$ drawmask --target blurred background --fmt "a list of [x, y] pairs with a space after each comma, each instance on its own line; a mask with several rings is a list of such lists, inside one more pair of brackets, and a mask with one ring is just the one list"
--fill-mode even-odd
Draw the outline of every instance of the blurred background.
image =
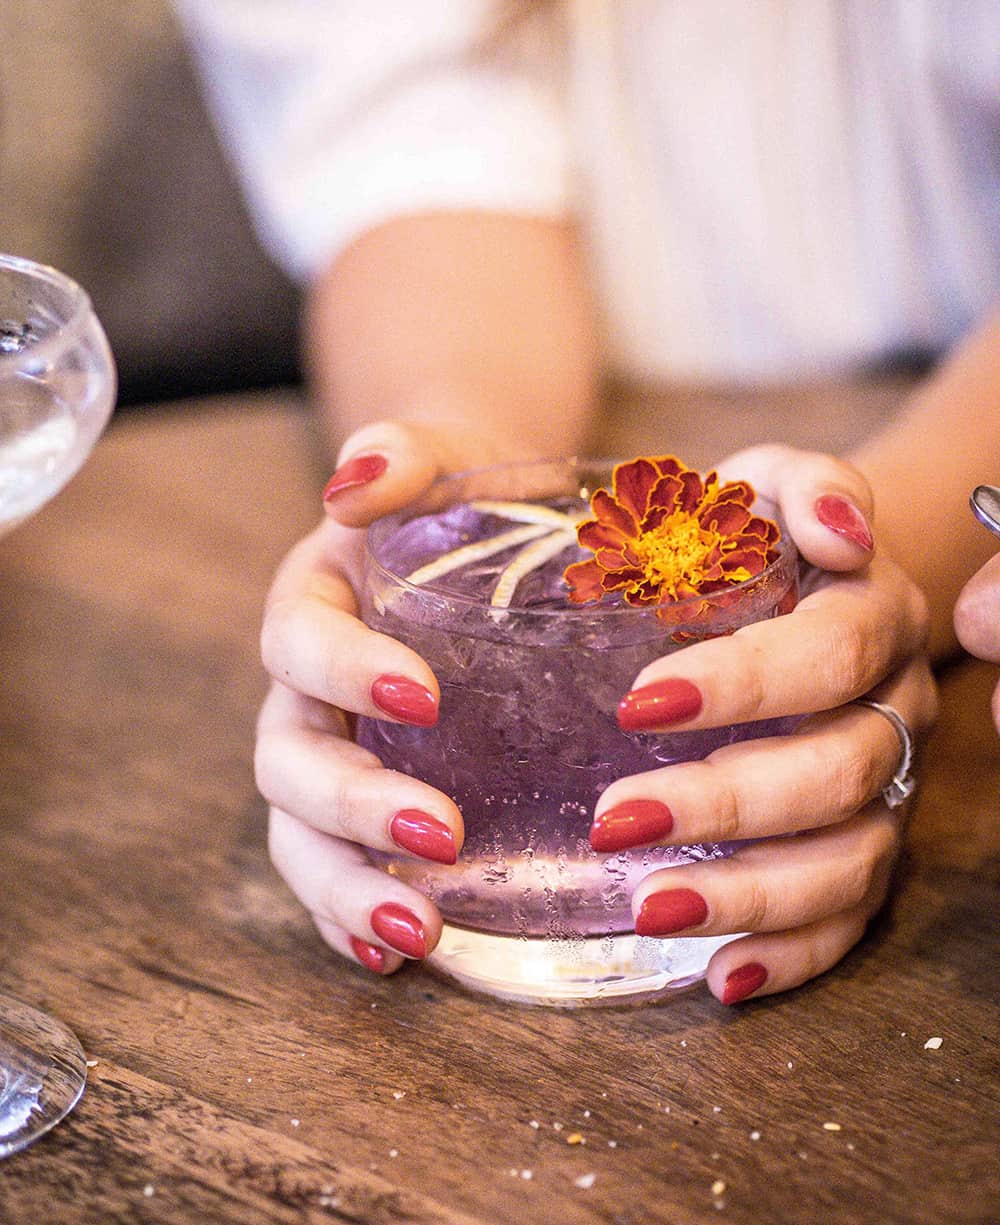
[[108, 334], [119, 365], [121, 405], [299, 381], [297, 342], [298, 293], [258, 246], [235, 182], [218, 145], [168, 0], [48, 0], [15, 6], [4, 18], [0, 54], [0, 250], [56, 265], [86, 286]]

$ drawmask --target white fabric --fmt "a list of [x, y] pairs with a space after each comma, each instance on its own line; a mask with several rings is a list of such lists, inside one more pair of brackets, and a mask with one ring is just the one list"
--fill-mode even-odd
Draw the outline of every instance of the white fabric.
[[984, 314], [1000, 288], [1000, 2], [978, 0], [567, 0], [564, 55], [536, 46], [529, 56], [477, 52], [477, 39], [503, 6], [478, 0], [176, 0], [204, 73], [224, 138], [240, 170], [264, 240], [294, 276], [305, 281], [363, 230], [397, 215], [431, 209], [485, 208], [554, 216], [573, 211], [584, 227], [603, 310], [610, 363], [630, 375], [718, 380], [801, 376], [877, 361], [899, 350], [944, 348]]

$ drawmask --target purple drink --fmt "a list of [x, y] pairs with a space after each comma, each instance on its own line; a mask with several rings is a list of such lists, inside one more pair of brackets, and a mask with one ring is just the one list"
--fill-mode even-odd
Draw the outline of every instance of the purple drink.
[[[691, 619], [664, 623], [653, 608], [640, 609], [605, 599], [594, 605], [570, 605], [563, 570], [585, 556], [571, 531], [558, 538], [556, 525], [536, 525], [539, 545], [521, 543], [418, 584], [421, 568], [461, 548], [532, 527], [518, 522], [510, 502], [529, 501], [574, 518], [586, 517], [588, 494], [609, 479], [610, 467], [560, 461], [487, 470], [441, 481], [423, 503], [372, 527], [364, 616], [368, 624], [408, 644], [430, 664], [441, 686], [440, 719], [432, 729], [362, 719], [358, 739], [389, 767], [423, 779], [454, 799], [463, 815], [467, 837], [457, 865], [443, 866], [393, 856], [390, 870], [432, 898], [446, 921], [446, 934], [435, 956], [437, 966], [475, 987], [514, 998], [570, 1003], [607, 995], [643, 994], [698, 975], [720, 940], [643, 940], [634, 936], [629, 901], [635, 886], [650, 870], [727, 854], [721, 845], [657, 847], [609, 855], [591, 850], [588, 835], [594, 807], [603, 790], [617, 778], [708, 755], [723, 744], [784, 730], [773, 722], [667, 735], [625, 734], [615, 719], [618, 703], [644, 665], [677, 648], [680, 633], [719, 634], [772, 615], [794, 595], [796, 567], [792, 546], [757, 580], [719, 594], [709, 608], [703, 598], [691, 601]], [[489, 604], [500, 574], [522, 548], [542, 548], [552, 555], [517, 581], [508, 608]], [[684, 945], [679, 964], [663, 969], [669, 946]], [[508, 506], [482, 507], [482, 501], [498, 497]]]

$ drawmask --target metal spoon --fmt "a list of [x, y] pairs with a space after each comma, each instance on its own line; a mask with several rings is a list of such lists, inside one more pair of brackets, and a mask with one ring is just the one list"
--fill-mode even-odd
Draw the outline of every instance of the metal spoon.
[[1000, 537], [1000, 487], [986, 485], [982, 485], [975, 488], [970, 497], [970, 505], [974, 515], [985, 526]]

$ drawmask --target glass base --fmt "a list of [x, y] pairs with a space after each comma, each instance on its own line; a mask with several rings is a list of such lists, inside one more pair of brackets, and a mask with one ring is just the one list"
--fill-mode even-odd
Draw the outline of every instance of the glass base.
[[86, 1080], [86, 1057], [75, 1035], [58, 1020], [19, 1001], [0, 995], [0, 1158], [16, 1153], [48, 1131], [74, 1107], [82, 1094]]
[[638, 1004], [692, 986], [703, 978], [709, 961], [716, 950], [737, 937], [730, 934], [717, 937], [657, 938], [640, 937], [631, 933], [560, 940], [495, 935], [445, 924], [438, 944], [427, 964], [467, 989], [517, 1003], [567, 1007]]

